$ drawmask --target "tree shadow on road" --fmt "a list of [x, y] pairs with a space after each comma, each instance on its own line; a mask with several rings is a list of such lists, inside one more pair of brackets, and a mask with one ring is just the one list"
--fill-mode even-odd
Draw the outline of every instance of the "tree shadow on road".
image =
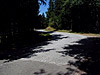
[[[55, 49], [48, 49], [44, 50], [46, 49], [41, 49], [41, 47], [45, 45], [45, 46], [49, 44], [53, 44], [49, 42], [48, 41], [48, 37], [42, 37], [37, 35], [41, 33], [45, 34], [50, 33], [54, 33], [52, 32], [34, 32], [36, 33], [32, 35], [34, 36], [30, 36], [30, 33], [29, 36], [26, 37], [26, 34], [25, 36], [23, 35], [20, 35], [24, 37], [24, 38], [19, 39], [21, 38], [15, 39], [12, 41], [12, 39], [8, 40], [7, 43], [6, 43], [2, 45], [0, 43], [0, 60], [7, 60], [7, 62], [8, 62], [19, 59], [24, 58], [29, 58], [31, 55], [34, 56], [32, 55], [36, 56], [36, 54], [34, 53], [47, 52]], [[56, 34], [58, 35], [53, 35], [49, 37], [49, 41], [53, 40], [58, 41], [59, 39], [68, 38], [66, 37], [60, 37], [63, 35]], [[40, 49], [38, 50], [33, 50], [36, 48]], [[13, 42], [10, 42], [11, 41]]]
[[[33, 73], [33, 75], [81, 75], [85, 75], [85, 73], [78, 71], [80, 70], [70, 68], [69, 66], [68, 69], [67, 67], [65, 71], [58, 70], [51, 72], [47, 70], [43, 69], [41, 69]], [[55, 73], [56, 74], [54, 74], [54, 73]]]
[[68, 47], [64, 47], [65, 51], [63, 51], [59, 52], [65, 55], [68, 55], [74, 57], [76, 59], [78, 59], [78, 61], [74, 63], [70, 63], [69, 61], [69, 63], [76, 66], [80, 69], [85, 71], [85, 73], [86, 71], [88, 75], [99, 75], [100, 73], [100, 68], [99, 70], [100, 66], [100, 38], [98, 37], [88, 37], [90, 38], [83, 39], [79, 41], [75, 42], [79, 44], [75, 45], [77, 44], [73, 45], [69, 45]]
[[[5, 62], [8, 62], [22, 58], [29, 58], [31, 55], [34, 56], [32, 55], [36, 56], [35, 52], [36, 53], [43, 52], [47, 52], [51, 50], [52, 50], [54, 49], [50, 49], [42, 50], [44, 49], [38, 50], [33, 50], [38, 47], [39, 49], [40, 47], [39, 48], [38, 44], [37, 45], [31, 44], [30, 46], [26, 45], [27, 46], [17, 45], [17, 47], [8, 47], [10, 48], [7, 47], [6, 49], [2, 50], [0, 50], [0, 60], [8, 60]], [[39, 44], [40, 45], [42, 45], [40, 46], [50, 44], [47, 42], [43, 42], [45, 43]], [[20, 46], [20, 47], [19, 48], [19, 46]]]
[[66, 38], [70, 38], [67, 36], [63, 37], [63, 35], [58, 35], [60, 34], [56, 35], [58, 34], [54, 35], [53, 35], [51, 39], [52, 40], [56, 41]]
[[39, 49], [40, 46], [49, 44], [50, 43], [46, 41], [51, 38], [53, 37], [51, 36], [46, 36], [48, 37], [44, 36], [40, 36], [41, 32], [34, 32], [29, 34], [28, 32], [26, 35], [26, 33], [17, 37], [18, 38], [12, 37], [14, 38], [7, 39], [5, 43], [0, 43], [0, 60], [7, 60], [7, 62], [15, 60], [22, 58], [26, 58], [33, 54], [37, 53], [38, 52], [45, 52], [50, 51], [50, 49], [46, 50], [36, 51], [33, 50], [38, 47]]

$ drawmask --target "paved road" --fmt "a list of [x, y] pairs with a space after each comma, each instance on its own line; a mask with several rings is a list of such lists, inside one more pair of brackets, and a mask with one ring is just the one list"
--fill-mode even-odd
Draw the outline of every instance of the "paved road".
[[[68, 56], [64, 56], [61, 52], [60, 54], [60, 51], [65, 51], [64, 47], [67, 47], [68, 45], [79, 44], [74, 42], [88, 37], [76, 34], [69, 33], [57, 32], [52, 32], [54, 33], [50, 33], [53, 37], [51, 41], [47, 41], [47, 44], [39, 46], [36, 48], [32, 50], [37, 52], [36, 53], [29, 56], [31, 57], [27, 58], [21, 58], [21, 59], [6, 63], [3, 63], [4, 60], [0, 60], [0, 75], [80, 75], [85, 72], [80, 71], [77, 67], [70, 65], [69, 62], [73, 62], [78, 61], [75, 58], [67, 55]], [[43, 33], [43, 30], [39, 30], [37, 31], [42, 31]]]

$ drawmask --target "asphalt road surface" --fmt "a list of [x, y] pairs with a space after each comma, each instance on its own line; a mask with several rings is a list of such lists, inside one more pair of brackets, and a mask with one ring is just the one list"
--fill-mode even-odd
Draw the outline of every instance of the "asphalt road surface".
[[[35, 54], [31, 54], [28, 58], [23, 58], [13, 61], [5, 63], [3, 62], [6, 60], [0, 60], [0, 75], [81, 75], [85, 73], [86, 72], [84, 72], [80, 70], [76, 67], [72, 65], [69, 64], [69, 62], [75, 62], [78, 60], [74, 58], [74, 56], [72, 57], [68, 55], [66, 55], [66, 56], [59, 52], [64, 51], [65, 51], [64, 47], [66, 46], [79, 44], [74, 42], [79, 41], [79, 40], [84, 39], [88, 37], [82, 35], [69, 33], [59, 32], [53, 32], [51, 33], [50, 33], [53, 37], [51, 41], [47, 41], [47, 44], [39, 46], [32, 50], [37, 52]], [[44, 30], [37, 30], [40, 31], [44, 32]]]

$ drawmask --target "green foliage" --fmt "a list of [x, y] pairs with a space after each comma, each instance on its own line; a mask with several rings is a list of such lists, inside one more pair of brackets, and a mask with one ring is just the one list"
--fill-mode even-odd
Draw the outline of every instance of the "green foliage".
[[[52, 10], [54, 11], [50, 11], [49, 12], [49, 8], [47, 13], [48, 17], [47, 15], [48, 21], [48, 25], [49, 25], [57, 29], [64, 29], [71, 30], [77, 32], [89, 32], [96, 33], [100, 33], [100, 0], [55, 0], [53, 4], [54, 4], [53, 6], [56, 7]], [[49, 7], [50, 8], [52, 6]]]
[[42, 33], [39, 35], [47, 37], [51, 35], [48, 33], [46, 34]]
[[54, 27], [54, 26], [56, 23], [55, 24], [56, 20], [56, 17], [54, 11], [54, 6], [55, 8], [54, 4], [54, 0], [50, 0], [49, 2], [49, 6], [47, 14], [48, 24], [49, 26]]

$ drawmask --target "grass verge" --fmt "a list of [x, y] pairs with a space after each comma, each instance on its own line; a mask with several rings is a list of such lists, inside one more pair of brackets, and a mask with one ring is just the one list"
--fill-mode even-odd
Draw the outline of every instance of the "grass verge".
[[[100, 37], [100, 34], [90, 33], [77, 32], [73, 32], [70, 30], [57, 30], [58, 33], [59, 32], [64, 32], [71, 33], [78, 34], [86, 36], [89, 36], [92, 37], [90, 36], [95, 37]], [[44, 30], [49, 31], [56, 31], [56, 29], [53, 28], [49, 26], [50, 27], [48, 27]]]
[[77, 33], [85, 36], [87, 36], [98, 37], [100, 37], [100, 34], [88, 33]]

